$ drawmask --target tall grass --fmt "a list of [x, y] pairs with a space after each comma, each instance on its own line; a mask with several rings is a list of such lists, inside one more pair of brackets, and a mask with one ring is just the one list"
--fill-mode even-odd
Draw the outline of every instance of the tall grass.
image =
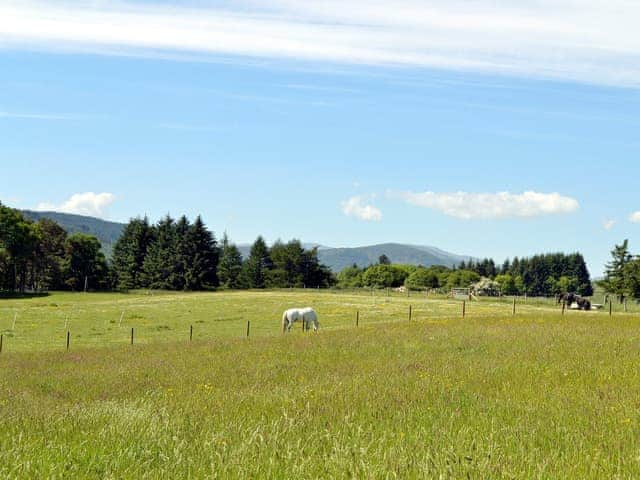
[[[62, 295], [44, 300], [86, 311], [89, 323], [119, 316], [122, 306], [141, 315], [152, 313], [148, 333], [157, 321], [175, 328], [186, 325], [187, 316], [170, 322], [179, 311], [171, 306], [181, 302], [212, 329], [191, 343], [160, 330], [143, 345], [87, 341], [69, 352], [23, 338], [0, 356], [0, 478], [558, 478], [634, 478], [640, 476], [640, 378], [640, 321], [637, 317], [573, 312], [563, 317], [550, 306], [522, 306], [522, 312], [513, 318], [507, 303], [483, 302], [471, 305], [467, 319], [459, 319], [458, 302], [424, 300], [411, 323], [406, 320], [405, 298], [369, 304], [368, 298], [323, 294], [316, 298], [328, 328], [317, 334], [276, 335], [278, 321], [270, 316], [287, 304], [306, 304], [313, 299], [307, 291], [240, 294], [142, 297], [94, 296], [79, 300]], [[17, 302], [3, 309], [20, 308], [18, 325], [27, 318], [43, 330], [34, 312], [52, 307]], [[240, 315], [261, 325], [257, 336], [247, 339], [234, 329]], [[351, 310], [369, 306], [358, 329], [352, 323]]]

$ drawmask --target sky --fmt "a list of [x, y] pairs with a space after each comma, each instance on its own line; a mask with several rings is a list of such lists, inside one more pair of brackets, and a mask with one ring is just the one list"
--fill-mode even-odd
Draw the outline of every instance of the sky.
[[200, 216], [219, 237], [225, 230], [236, 243], [249, 243], [260, 233], [269, 241], [294, 238], [336, 247], [393, 242], [435, 246], [456, 253], [497, 259], [559, 251], [584, 253], [593, 276], [601, 275], [613, 245], [629, 237], [633, 251], [640, 228], [639, 165], [640, 143], [640, 4], [626, 0], [395, 0], [146, 1], [0, 0], [0, 202], [14, 207], [79, 213], [121, 222], [145, 213], [154, 221], [166, 214]]

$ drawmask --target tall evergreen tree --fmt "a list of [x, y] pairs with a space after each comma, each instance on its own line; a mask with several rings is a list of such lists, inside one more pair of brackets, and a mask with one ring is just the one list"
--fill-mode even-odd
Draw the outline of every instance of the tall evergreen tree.
[[242, 288], [242, 284], [241, 275], [243, 262], [241, 253], [237, 246], [229, 241], [227, 234], [225, 233], [222, 240], [222, 253], [218, 268], [218, 272], [219, 282], [222, 287], [232, 289]]
[[603, 284], [608, 292], [616, 295], [622, 300], [625, 293], [625, 271], [626, 265], [633, 259], [629, 251], [629, 243], [627, 238], [621, 245], [615, 245], [613, 250], [611, 251], [612, 259], [609, 263], [606, 264], [605, 277]]
[[253, 288], [260, 289], [265, 288], [268, 273], [272, 266], [269, 249], [262, 236], [259, 236], [251, 247], [250, 254], [243, 267], [243, 279], [248, 288]]
[[378, 263], [378, 264], [383, 265], [391, 265], [391, 261], [389, 257], [385, 254], [383, 252], [383, 254], [379, 256]]
[[191, 230], [191, 225], [187, 217], [183, 214], [175, 224], [174, 253], [174, 261], [170, 284], [167, 288], [174, 290], [189, 290], [187, 283], [187, 270], [195, 255], [195, 246], [190, 234]]
[[202, 290], [206, 288], [214, 288], [218, 286], [218, 280], [217, 271], [219, 259], [219, 250], [214, 235], [206, 227], [199, 215], [186, 233], [186, 248], [183, 252], [187, 256], [183, 256], [183, 260], [187, 259], [183, 267], [184, 271], [185, 289], [190, 290]]
[[132, 219], [125, 227], [121, 236], [116, 243], [113, 250], [112, 264], [117, 280], [117, 288], [126, 290], [131, 289], [140, 288], [144, 286], [142, 276], [144, 261], [147, 254], [148, 250], [154, 239], [154, 233], [153, 229], [150, 225], [147, 217]]
[[177, 283], [175, 277], [179, 262], [176, 251], [177, 237], [176, 225], [174, 220], [167, 214], [157, 225], [154, 229], [154, 241], [150, 246], [143, 263], [142, 283], [146, 288], [159, 289], [175, 289]]

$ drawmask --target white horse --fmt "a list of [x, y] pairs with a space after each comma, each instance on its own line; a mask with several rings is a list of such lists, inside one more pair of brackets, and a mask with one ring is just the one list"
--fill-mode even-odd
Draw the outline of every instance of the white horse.
[[314, 309], [310, 307], [305, 308], [294, 308], [286, 310], [283, 314], [282, 321], [283, 333], [290, 331], [293, 323], [300, 321], [303, 322], [303, 330], [305, 331], [310, 329], [312, 324], [314, 331], [318, 331], [320, 326], [317, 314]]

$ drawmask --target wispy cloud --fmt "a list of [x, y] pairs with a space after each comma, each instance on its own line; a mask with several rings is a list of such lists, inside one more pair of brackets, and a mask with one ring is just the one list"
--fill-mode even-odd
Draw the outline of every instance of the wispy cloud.
[[105, 218], [108, 212], [108, 208], [115, 200], [115, 195], [107, 192], [101, 193], [86, 192], [72, 195], [68, 200], [58, 205], [46, 202], [38, 204], [35, 210], [44, 211], [53, 211]]
[[612, 229], [615, 225], [617, 222], [616, 220], [612, 219], [608, 219], [603, 222], [603, 228], [608, 231]]
[[346, 93], [352, 94], [356, 93], [360, 93], [363, 91], [356, 89], [339, 87], [331, 86], [327, 86], [311, 84], [286, 84], [282, 85], [277, 85], [277, 86], [293, 90], [314, 92], [329, 93], [339, 93], [337, 94]]
[[566, 79], [584, 82], [631, 86], [640, 86], [640, 37], [637, 33], [637, 21], [640, 16], [640, 3], [623, 0], [522, 0], [518, 2], [497, 2], [489, 0], [399, 0], [392, 2], [377, 0], [262, 0], [240, 0], [197, 9], [179, 3], [173, 6], [160, 3], [106, 2], [80, 2], [76, 0], [23, 1], [7, 0], [0, 7], [0, 46], [7, 48], [55, 49], [106, 54], [188, 56], [193, 55], [242, 57], [248, 60], [269, 59], [340, 63], [351, 65], [386, 65], [480, 71], [494, 73]]
[[12, 112], [0, 111], [0, 119], [4, 118], [13, 119], [35, 120], [52, 121], [62, 121], [75, 120], [80, 118], [76, 115], [66, 114], [44, 113], [28, 113]]
[[368, 221], [381, 221], [383, 216], [381, 211], [373, 205], [367, 203], [368, 199], [363, 196], [354, 196], [342, 202], [342, 210], [345, 215]]
[[418, 193], [408, 192], [389, 192], [389, 196], [402, 199], [411, 205], [431, 209], [452, 217], [463, 219], [494, 219], [517, 218], [528, 218], [546, 215], [573, 213], [580, 207], [578, 201], [570, 197], [563, 196], [558, 193], [542, 193], [530, 191], [519, 194], [512, 194], [507, 192], [487, 193], [454, 192], [450, 193], [438, 193], [429, 191]]
[[214, 125], [200, 124], [194, 124], [172, 123], [162, 123], [157, 125], [158, 128], [170, 130], [184, 131], [205, 132], [213, 132], [223, 130], [218, 126]]
[[629, 216], [629, 221], [633, 223], [640, 223], [640, 211], [636, 211]]

